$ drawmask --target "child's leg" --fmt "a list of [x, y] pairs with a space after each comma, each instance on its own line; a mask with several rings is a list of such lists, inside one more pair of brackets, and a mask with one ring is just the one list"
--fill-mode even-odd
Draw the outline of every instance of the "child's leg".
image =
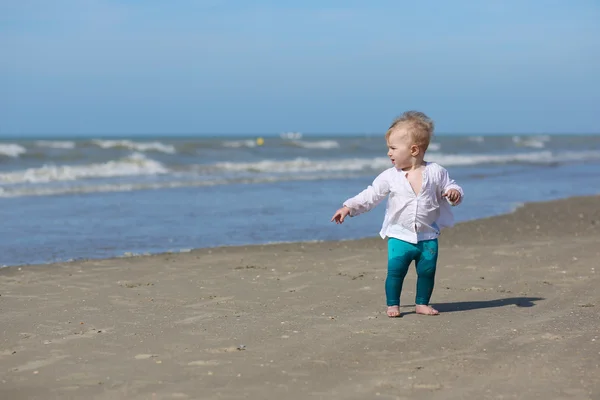
[[440, 313], [436, 310], [428, 305], [433, 291], [438, 253], [438, 241], [435, 239], [419, 242], [419, 253], [416, 258], [417, 282], [417, 287], [415, 303], [416, 305], [416, 312], [420, 314], [435, 315]]
[[392, 317], [396, 317], [400, 316], [399, 308], [400, 300], [400, 296], [404, 279], [408, 271], [410, 264], [413, 260], [417, 252], [416, 246], [398, 239], [392, 238], [388, 238], [388, 270], [385, 285], [386, 299], [388, 307], [388, 316]]

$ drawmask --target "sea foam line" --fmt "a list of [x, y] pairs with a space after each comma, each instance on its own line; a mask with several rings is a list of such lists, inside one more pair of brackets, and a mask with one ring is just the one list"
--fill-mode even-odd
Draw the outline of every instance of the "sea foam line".
[[[314, 160], [303, 158], [291, 160], [264, 160], [252, 163], [220, 163], [205, 165], [196, 165], [184, 170], [170, 170], [161, 164], [139, 153], [135, 153], [126, 158], [101, 164], [54, 166], [49, 166], [0, 174], [0, 197], [32, 196], [110, 191], [126, 191], [215, 185], [264, 183], [299, 180], [320, 180], [353, 177], [369, 174], [375, 174], [384, 169], [391, 167], [390, 161], [385, 157], [363, 159], [359, 158], [334, 160]], [[547, 151], [502, 155], [454, 155], [431, 153], [428, 159], [446, 166], [466, 166], [499, 163], [518, 163], [538, 165], [566, 162], [583, 162], [593, 160], [600, 160], [600, 151], [568, 152], [557, 154]], [[93, 183], [92, 178], [105, 178], [135, 176], [165, 175], [167, 180], [144, 182]], [[52, 186], [53, 182], [75, 181], [84, 180], [80, 183], [74, 183], [60, 187]]]
[[26, 153], [27, 150], [22, 146], [17, 144], [0, 144], [0, 156], [6, 156], [15, 158], [20, 156], [22, 154]]
[[321, 149], [325, 150], [330, 149], [335, 149], [340, 147], [340, 145], [337, 141], [331, 140], [312, 141], [300, 140], [292, 140], [288, 142], [294, 146], [303, 148], [308, 149]]
[[134, 153], [127, 157], [119, 160], [104, 163], [81, 165], [45, 165], [39, 168], [32, 168], [24, 170], [5, 173], [0, 174], [0, 183], [10, 184], [27, 183], [43, 183], [61, 181], [71, 181], [80, 179], [99, 178], [139, 175], [151, 175], [168, 173], [168, 169], [158, 162], [148, 158], [140, 153]]
[[76, 146], [75, 142], [71, 141], [52, 141], [40, 140], [35, 142], [35, 146], [42, 147], [58, 149], [72, 149]]
[[100, 147], [105, 149], [114, 148], [123, 148], [132, 150], [140, 152], [152, 151], [156, 151], [171, 154], [175, 154], [176, 150], [174, 146], [164, 144], [160, 142], [136, 142], [129, 140], [101, 140], [95, 139], [90, 142]]
[[[386, 157], [369, 158], [329, 159], [319, 160], [304, 158], [297, 158], [290, 160], [264, 160], [248, 163], [222, 162], [209, 165], [198, 165], [193, 167], [200, 171], [204, 170], [211, 171], [217, 170], [236, 172], [275, 173], [316, 172], [381, 170], [391, 167], [390, 160]], [[426, 160], [435, 162], [447, 167], [452, 166], [466, 166], [492, 164], [523, 163], [536, 164], [542, 164], [566, 162], [577, 162], [589, 160], [600, 160], [600, 151], [566, 152], [554, 154], [550, 151], [504, 154], [500, 155], [482, 154], [455, 155], [432, 152], [427, 155]]]
[[321, 174], [317, 175], [302, 175], [278, 177], [270, 176], [247, 178], [217, 179], [211, 180], [193, 180], [146, 183], [82, 184], [76, 184], [69, 186], [54, 187], [50, 186], [26, 186], [8, 187], [4, 188], [0, 186], [0, 198], [28, 197], [29, 196], [47, 196], [77, 194], [112, 192], [123, 192], [147, 190], [170, 189], [192, 187], [201, 187], [234, 184], [249, 184], [272, 183], [286, 181], [302, 181], [336, 179], [350, 178], [354, 176], [347, 174]]

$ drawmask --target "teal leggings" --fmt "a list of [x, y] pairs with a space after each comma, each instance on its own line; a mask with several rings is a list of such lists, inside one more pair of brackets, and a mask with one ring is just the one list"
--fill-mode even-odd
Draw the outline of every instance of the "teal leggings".
[[433, 291], [438, 253], [438, 243], [437, 239], [421, 241], [416, 244], [409, 243], [395, 238], [388, 238], [388, 271], [385, 283], [386, 298], [388, 306], [398, 306], [400, 303], [400, 295], [402, 290], [403, 282], [412, 261], [415, 260], [417, 275], [417, 284], [415, 304], [420, 305], [428, 305]]

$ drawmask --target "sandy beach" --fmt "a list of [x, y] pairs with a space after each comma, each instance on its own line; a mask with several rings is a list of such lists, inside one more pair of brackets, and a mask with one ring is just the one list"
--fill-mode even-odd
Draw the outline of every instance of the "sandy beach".
[[299, 243], [194, 250], [190, 252], [0, 269], [0, 400], [41, 399], [503, 399], [600, 399], [600, 197], [582, 197], [524, 206], [512, 214], [460, 224], [442, 233], [436, 285], [431, 303], [443, 313], [435, 317], [414, 315], [415, 269], [409, 272], [402, 297], [402, 318], [386, 318], [383, 284], [386, 271], [386, 242], [378, 238], [339, 242]]

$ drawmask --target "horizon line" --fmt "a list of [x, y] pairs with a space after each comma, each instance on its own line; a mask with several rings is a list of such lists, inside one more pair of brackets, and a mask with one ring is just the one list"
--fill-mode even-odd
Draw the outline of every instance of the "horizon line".
[[[83, 139], [90, 139], [106, 137], [114, 138], [147, 137], [166, 137], [170, 136], [174, 138], [204, 137], [209, 138], [217, 138], [222, 136], [235, 137], [278, 137], [287, 133], [299, 133], [303, 136], [369, 136], [384, 135], [385, 132], [309, 132], [288, 131], [276, 133], [272, 132], [262, 133], [237, 133], [233, 132], [225, 133], [143, 133], [100, 133], [102, 132], [79, 134], [81, 133], [18, 133], [0, 134], [0, 140], [5, 139], [39, 139], [58, 138]], [[445, 131], [433, 133], [435, 137], [436, 135], [475, 136], [496, 136], [519, 135], [531, 136], [550, 135], [580, 135], [584, 136], [596, 135], [600, 135], [600, 132], [509, 132], [453, 132]]]

